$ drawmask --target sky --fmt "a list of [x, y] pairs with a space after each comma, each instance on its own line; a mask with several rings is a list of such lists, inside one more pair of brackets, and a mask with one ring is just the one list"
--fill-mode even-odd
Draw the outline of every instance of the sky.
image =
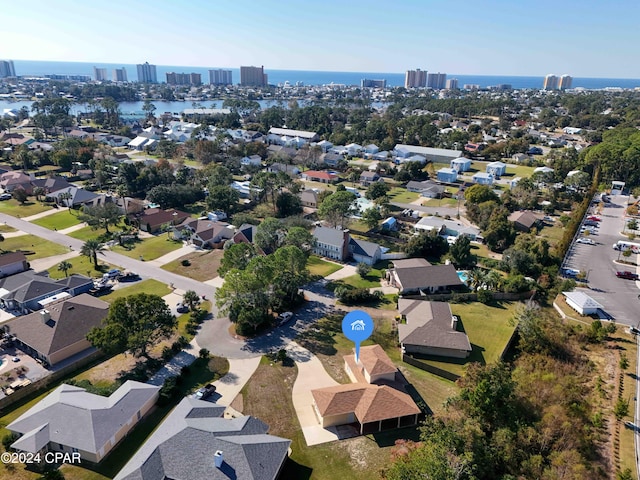
[[67, 0], [31, 0], [27, 3], [8, 0], [0, 0], [0, 59], [39, 60], [131, 64], [149, 62], [156, 65], [197, 66], [215, 68], [237, 68], [241, 65], [264, 65], [265, 69], [373, 72], [402, 72], [413, 68], [467, 75], [523, 75], [567, 74], [577, 77], [640, 78], [640, 65], [637, 47], [640, 42], [640, 1], [558, 0], [368, 0], [188, 0], [110, 0], [106, 2]]

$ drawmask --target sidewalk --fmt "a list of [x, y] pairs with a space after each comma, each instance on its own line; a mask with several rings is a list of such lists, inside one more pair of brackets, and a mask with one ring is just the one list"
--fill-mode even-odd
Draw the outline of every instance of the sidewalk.
[[29, 262], [31, 267], [35, 271], [40, 271], [47, 270], [57, 265], [64, 260], [71, 260], [80, 256], [80, 251], [71, 251], [71, 252], [64, 254], [32, 260]]
[[30, 222], [34, 220], [58, 213], [65, 210], [67, 208], [65, 207], [62, 207], [58, 208], [53, 208], [37, 214], [31, 215], [32, 216], [22, 218], [22, 220], [28, 221]]
[[87, 226], [88, 225], [84, 222], [77, 225], [74, 225], [65, 229], [58, 231], [63, 234], [68, 234], [81, 229]]
[[[343, 264], [337, 264], [342, 266], [343, 268], [325, 277], [328, 280], [338, 280], [346, 278], [357, 274], [357, 268], [354, 266], [346, 264], [342, 265]], [[335, 262], [330, 262], [333, 263]]]
[[159, 267], [178, 259], [188, 254], [193, 253], [197, 251], [197, 247], [193, 245], [187, 244], [189, 245], [184, 245], [178, 249], [168, 253], [160, 257], [153, 260], [146, 262], [152, 265]]

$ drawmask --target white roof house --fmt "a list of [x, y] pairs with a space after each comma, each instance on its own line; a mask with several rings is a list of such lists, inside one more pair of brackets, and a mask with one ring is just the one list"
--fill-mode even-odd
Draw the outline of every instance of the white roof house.
[[568, 305], [582, 315], [596, 314], [599, 309], [603, 309], [603, 306], [582, 291], [574, 291], [572, 292], [562, 292], [566, 299]]
[[540, 166], [542, 167], [537, 167], [535, 168], [533, 173], [549, 173], [554, 172], [554, 169], [551, 168], [546, 166]]

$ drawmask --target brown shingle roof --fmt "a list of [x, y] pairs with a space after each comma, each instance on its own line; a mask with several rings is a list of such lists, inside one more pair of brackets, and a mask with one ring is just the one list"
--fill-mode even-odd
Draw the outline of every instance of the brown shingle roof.
[[360, 423], [365, 423], [401, 417], [403, 416], [419, 414], [420, 410], [410, 396], [404, 393], [387, 386], [382, 386], [358, 383], [358, 384], [341, 385], [313, 390], [311, 392], [319, 412], [323, 416], [341, 415], [353, 412]]
[[0, 267], [10, 265], [14, 263], [21, 262], [26, 262], [26, 256], [21, 252], [12, 252], [8, 253], [4, 253], [0, 255]]
[[398, 370], [395, 365], [380, 346], [376, 344], [371, 346], [365, 346], [360, 348], [360, 352], [359, 361], [370, 375], [377, 375], [389, 373], [394, 373]]
[[429, 347], [453, 349], [471, 351], [472, 349], [467, 334], [452, 329], [452, 315], [449, 304], [445, 302], [432, 302], [420, 300], [411, 300], [400, 298], [398, 302], [398, 309], [400, 314], [406, 317], [407, 323], [398, 325], [399, 341], [405, 345], [416, 345]]

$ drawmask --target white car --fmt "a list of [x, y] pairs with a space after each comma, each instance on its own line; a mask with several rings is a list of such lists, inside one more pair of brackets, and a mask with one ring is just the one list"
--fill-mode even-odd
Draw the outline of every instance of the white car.
[[576, 240], [576, 243], [579, 243], [591, 245], [595, 245], [597, 243], [593, 240], [585, 237], [581, 237]]
[[278, 317], [279, 322], [278, 323], [279, 325], [283, 325], [289, 322], [293, 317], [293, 313], [291, 312], [285, 312], [281, 314]]

